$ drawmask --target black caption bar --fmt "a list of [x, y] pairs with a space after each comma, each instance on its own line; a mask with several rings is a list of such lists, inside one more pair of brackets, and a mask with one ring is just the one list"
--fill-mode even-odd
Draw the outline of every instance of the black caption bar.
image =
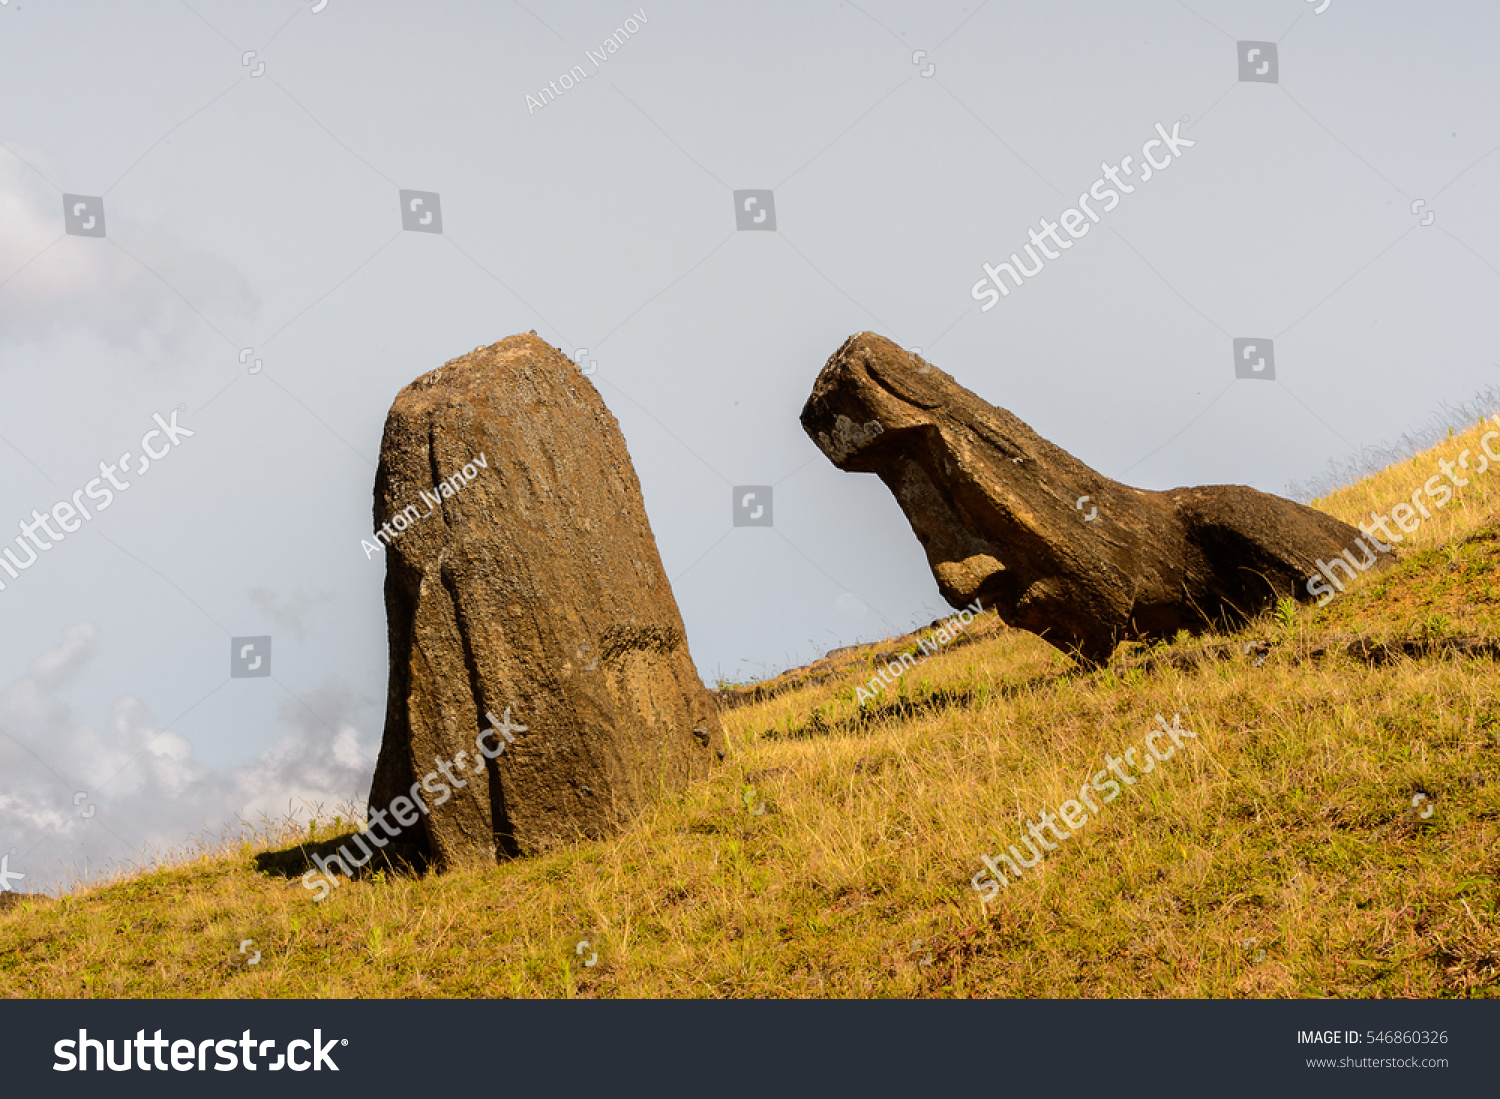
[[1157, 1094], [1265, 1095], [1270, 1087], [1294, 1096], [1474, 1093], [1494, 1080], [1500, 1006], [1493, 1002], [895, 1001], [542, 1002], [490, 1001], [0, 1001], [0, 1069], [10, 1094], [86, 1094], [216, 1095], [307, 1094], [333, 1087], [381, 1090], [486, 1083], [565, 1094], [639, 1087], [666, 1094], [758, 1095], [938, 1094], [958, 1087], [1141, 1089]]

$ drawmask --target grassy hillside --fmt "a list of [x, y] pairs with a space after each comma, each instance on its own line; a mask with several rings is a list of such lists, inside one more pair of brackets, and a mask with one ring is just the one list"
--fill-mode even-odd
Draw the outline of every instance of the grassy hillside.
[[[318, 905], [296, 879], [256, 872], [254, 855], [295, 842], [278, 834], [59, 899], [28, 900], [0, 912], [0, 991], [12, 996], [527, 996], [1492, 996], [1500, 986], [1500, 664], [1500, 469], [1477, 476], [1403, 542], [1399, 567], [1358, 582], [1324, 608], [1284, 606], [1238, 634], [1123, 648], [1106, 670], [1084, 673], [1032, 635], [1005, 630], [990, 614], [863, 707], [855, 691], [914, 637], [848, 650], [766, 684], [723, 692], [732, 754], [716, 776], [652, 811], [621, 837], [490, 869], [424, 876], [388, 873], [344, 884]], [[1062, 805], [1127, 748], [1140, 753], [1158, 714], [1195, 734], [1106, 805], [985, 905], [971, 883], [982, 857], [1020, 842], [1025, 822]], [[1315, 504], [1351, 522], [1406, 499], [1465, 448], [1477, 466], [1477, 428]], [[261, 956], [253, 967], [238, 946], [248, 938]], [[329, 840], [348, 825], [297, 838]]]

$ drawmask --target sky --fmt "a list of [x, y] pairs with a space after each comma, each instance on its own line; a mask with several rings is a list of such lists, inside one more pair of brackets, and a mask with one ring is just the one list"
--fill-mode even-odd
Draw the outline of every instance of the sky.
[[[874, 330], [923, 356], [1107, 476], [1146, 489], [1229, 482], [1276, 493], [1499, 382], [1500, 74], [1491, 57], [1500, 9], [1479, 0], [1435, 5], [1344, 0], [668, 4], [346, 0], [0, 0], [0, 536], [26, 567], [0, 579], [0, 849], [14, 889], [42, 890], [253, 821], [364, 798], [380, 744], [387, 672], [382, 556], [366, 552], [382, 422], [399, 389], [454, 357], [530, 329], [577, 360], [621, 424], [699, 672], [708, 683], [761, 678], [840, 646], [901, 633], [948, 612], [904, 515], [878, 478], [833, 469], [796, 420], [820, 368], [849, 334]], [[1110, 171], [1131, 191], [1100, 183], [1086, 222], [1017, 287], [1001, 269]], [[747, 486], [770, 504], [771, 525], [735, 525]], [[987, 263], [1006, 281], [1006, 296], [983, 292]]]

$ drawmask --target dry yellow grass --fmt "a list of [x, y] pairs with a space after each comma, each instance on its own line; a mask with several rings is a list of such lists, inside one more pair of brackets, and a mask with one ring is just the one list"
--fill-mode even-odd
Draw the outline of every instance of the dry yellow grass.
[[[1500, 767], [1500, 671], [1493, 660], [1441, 653], [1374, 664], [1322, 647], [1351, 634], [1421, 638], [1438, 647], [1461, 633], [1500, 639], [1500, 469], [1477, 477], [1403, 545], [1399, 567], [1359, 582], [1324, 609], [1286, 608], [1236, 634], [1222, 659], [1189, 659], [1219, 638], [1183, 638], [1151, 650], [1157, 670], [1146, 670], [1134, 645], [1103, 672], [1081, 673], [1034, 636], [976, 623], [975, 639], [934, 656], [862, 711], [854, 692], [892, 641], [857, 651], [828, 678], [725, 713], [733, 754], [713, 778], [658, 806], [623, 836], [489, 869], [345, 882], [321, 905], [297, 881], [254, 872], [256, 844], [0, 913], [0, 990], [11, 996], [451, 997], [942, 996], [1494, 996], [1500, 971]], [[1019, 841], [1025, 821], [1073, 796], [1109, 754], [1142, 744], [1157, 712], [1198, 734], [985, 906], [970, 884], [982, 854]], [[1318, 503], [1347, 521], [1390, 509], [1465, 447], [1477, 454], [1475, 430]], [[237, 948], [247, 938], [262, 955], [252, 968]]]
[[[1351, 524], [1369, 520], [1372, 512], [1388, 514], [1393, 506], [1404, 500], [1409, 502], [1414, 491], [1436, 475], [1444, 483], [1439, 464], [1443, 459], [1453, 464], [1453, 476], [1470, 483], [1454, 490], [1453, 500], [1427, 518], [1415, 532], [1405, 536], [1405, 545], [1421, 551], [1456, 540], [1495, 514], [1500, 495], [1500, 468], [1494, 468], [1480, 446], [1481, 436], [1497, 428], [1489, 421], [1462, 432], [1456, 432], [1441, 444], [1311, 503], [1315, 507]], [[1500, 438], [1488, 441], [1489, 450], [1500, 454]], [[1456, 465], [1466, 451], [1467, 470]]]

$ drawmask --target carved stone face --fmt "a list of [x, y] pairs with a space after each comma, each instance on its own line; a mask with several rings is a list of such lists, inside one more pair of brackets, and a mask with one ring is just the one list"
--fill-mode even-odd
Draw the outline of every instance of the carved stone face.
[[1338, 539], [1359, 532], [1310, 509], [1237, 485], [1151, 493], [1114, 482], [1041, 437], [1009, 412], [986, 402], [924, 359], [871, 332], [849, 338], [826, 363], [800, 416], [805, 431], [840, 470], [877, 473], [896, 498], [922, 545], [943, 598], [956, 608], [978, 598], [1011, 625], [1037, 633], [1059, 648], [1102, 660], [1120, 640], [1201, 629], [1222, 618], [1250, 614], [1268, 598], [1292, 594], [1299, 574], [1312, 565], [1311, 549], [1339, 552]]
[[[1070, 599], [1098, 606], [1106, 593], [1057, 582], [1061, 563], [1037, 513], [1039, 507], [1056, 521], [1077, 522], [1058, 498], [1052, 502], [1036, 478], [1040, 459], [1075, 461], [1032, 433], [1014, 417], [983, 402], [942, 371], [880, 336], [864, 333], [852, 338], [830, 359], [801, 415], [802, 426], [839, 469], [877, 473], [896, 498], [923, 547], [943, 598], [957, 608], [977, 598], [1009, 623], [1076, 647], [1086, 634], [1069, 624], [1075, 618]], [[1090, 571], [1108, 573], [1110, 564], [1099, 559]], [[1113, 616], [1124, 624], [1124, 607], [1115, 607]]]

